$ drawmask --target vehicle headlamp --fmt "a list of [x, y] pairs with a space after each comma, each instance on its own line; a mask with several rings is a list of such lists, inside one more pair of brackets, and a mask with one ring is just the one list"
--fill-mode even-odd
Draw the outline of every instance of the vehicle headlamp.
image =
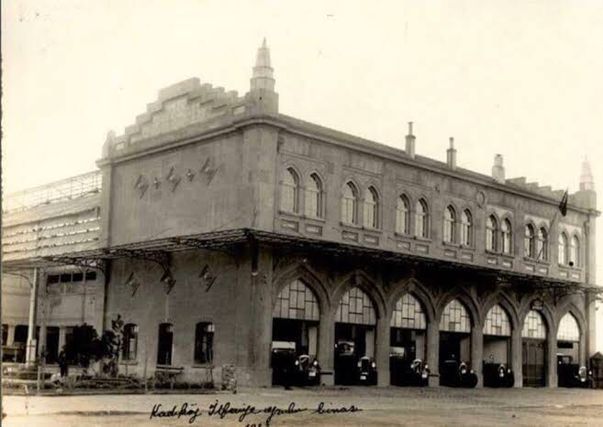
[[371, 365], [373, 368], [376, 368], [376, 363], [374, 362], [372, 362]]

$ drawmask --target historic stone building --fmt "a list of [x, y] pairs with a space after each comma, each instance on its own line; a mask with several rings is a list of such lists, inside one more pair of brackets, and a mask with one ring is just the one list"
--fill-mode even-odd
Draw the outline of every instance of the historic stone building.
[[428, 361], [432, 372], [430, 384], [437, 385], [439, 364], [448, 359], [469, 361], [481, 380], [483, 363], [507, 363], [515, 373], [515, 385], [556, 385], [557, 353], [569, 354], [582, 365], [595, 350], [595, 297], [589, 290], [595, 286], [595, 221], [598, 214], [592, 177], [586, 164], [578, 192], [569, 195], [566, 213], [559, 210], [564, 193], [520, 179], [506, 179], [502, 157], [496, 156], [491, 177], [457, 167], [452, 139], [445, 163], [417, 155], [411, 124], [403, 151], [281, 114], [267, 46], [259, 48], [248, 93], [243, 96], [191, 79], [160, 90], [159, 95], [122, 135], [108, 135], [98, 165], [102, 182], [69, 198], [5, 214], [3, 246], [6, 273], [2, 285], [4, 303], [15, 301], [15, 310], [4, 310], [8, 346], [14, 342], [14, 326], [26, 323], [27, 304], [36, 307], [36, 297], [27, 297], [30, 285], [37, 289], [38, 307], [52, 307], [28, 319], [40, 327], [39, 341], [52, 348], [65, 341], [67, 322], [88, 322], [101, 330], [120, 314], [126, 323], [121, 369], [140, 374], [158, 369], [180, 370], [185, 381], [219, 378], [222, 365], [234, 364], [240, 384], [270, 385], [271, 341], [293, 341], [298, 350], [317, 356], [325, 372], [324, 383], [334, 382], [335, 346], [341, 339], [354, 341], [357, 351], [375, 358], [379, 385], [390, 384], [389, 358], [391, 346], [404, 347], [410, 354]]

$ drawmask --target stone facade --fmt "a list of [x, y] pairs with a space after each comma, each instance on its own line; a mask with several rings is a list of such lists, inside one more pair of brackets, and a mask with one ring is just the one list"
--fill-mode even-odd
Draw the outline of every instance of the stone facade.
[[[100, 214], [96, 246], [66, 250], [61, 261], [103, 266], [102, 284], [95, 285], [94, 325], [104, 329], [119, 314], [133, 329], [131, 353], [121, 361], [121, 369], [143, 375], [167, 364], [181, 369], [185, 381], [217, 380], [223, 365], [234, 364], [241, 384], [270, 385], [270, 343], [288, 334], [282, 317], [301, 327], [299, 342], [317, 356], [326, 374], [337, 370], [334, 347], [348, 332], [377, 363], [379, 385], [390, 384], [389, 356], [394, 337], [392, 320], [403, 296], [411, 294], [425, 325], [413, 333], [415, 351], [431, 365], [431, 384], [437, 384], [441, 359], [453, 341], [458, 348], [452, 356], [470, 362], [482, 383], [482, 362], [501, 358], [513, 369], [516, 387], [524, 381], [522, 348], [529, 339], [537, 339], [544, 355], [541, 378], [545, 385], [556, 386], [557, 353], [570, 353], [576, 363], [585, 364], [595, 348], [594, 297], [582, 289], [595, 285], [595, 240], [596, 198], [589, 171], [581, 179], [581, 190], [568, 196], [567, 213], [561, 214], [559, 205], [564, 193], [520, 179], [505, 179], [502, 158], [497, 156], [492, 178], [457, 167], [453, 140], [445, 164], [415, 154], [417, 140], [410, 127], [403, 151], [280, 114], [268, 49], [265, 43], [259, 50], [249, 92], [242, 97], [191, 79], [162, 90], [159, 96], [123, 135], [108, 134], [98, 163], [103, 186], [97, 201]], [[293, 282], [307, 304], [315, 304], [318, 315], [308, 319], [275, 312]], [[569, 312], [580, 333], [568, 347], [558, 347], [558, 325]], [[468, 323], [467, 330], [442, 330], [453, 300]], [[505, 320], [504, 333], [487, 338], [494, 306]], [[356, 326], [348, 328], [353, 298], [365, 305]], [[541, 331], [525, 327], [526, 318], [542, 319]], [[39, 254], [14, 266], [25, 272], [28, 260], [41, 259]], [[441, 338], [449, 332], [463, 334], [449, 342]], [[64, 296], [60, 303], [78, 305]]]

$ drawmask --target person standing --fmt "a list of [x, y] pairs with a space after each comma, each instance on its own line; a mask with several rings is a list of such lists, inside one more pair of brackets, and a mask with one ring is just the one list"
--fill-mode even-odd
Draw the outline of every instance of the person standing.
[[65, 347], [63, 347], [60, 352], [58, 356], [58, 362], [60, 369], [60, 376], [63, 377], [67, 377], [68, 373], [68, 369], [67, 356], [65, 351]]

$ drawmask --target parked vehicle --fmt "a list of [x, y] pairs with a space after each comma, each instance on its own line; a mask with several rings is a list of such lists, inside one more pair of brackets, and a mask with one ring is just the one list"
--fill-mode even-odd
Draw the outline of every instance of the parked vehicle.
[[321, 372], [320, 365], [315, 357], [307, 355], [300, 355], [295, 363], [296, 363], [297, 370], [296, 381], [295, 380], [296, 385], [320, 385], [320, 378]]
[[406, 386], [424, 386], [428, 384], [429, 370], [428, 365], [423, 363], [422, 359], [414, 359], [413, 361], [409, 361], [403, 347], [390, 347], [390, 370], [391, 382], [393, 385]]
[[355, 353], [355, 345], [353, 341], [339, 340], [335, 346], [335, 383], [342, 385], [351, 385], [357, 383], [357, 366], [356, 366], [358, 359]]
[[280, 341], [273, 341], [272, 344], [271, 358], [272, 374], [272, 384], [275, 385], [291, 386], [295, 383], [295, 379], [298, 369], [297, 365], [298, 363], [296, 352], [296, 347], [294, 342]]
[[376, 364], [373, 358], [368, 356], [363, 356], [358, 360], [357, 367], [357, 380], [358, 384], [365, 385], [377, 385], [377, 371]]
[[558, 367], [557, 371], [558, 375], [558, 387], [568, 387], [591, 388], [594, 383], [592, 370], [587, 369], [587, 367], [572, 363], [573, 361], [572, 357], [567, 355], [557, 355]]
[[440, 381], [441, 385], [456, 387], [474, 388], [477, 385], [478, 379], [473, 369], [470, 368], [469, 363], [463, 362], [458, 363], [456, 360], [452, 359], [443, 362], [440, 373]]
[[513, 387], [514, 383], [514, 376], [513, 372], [506, 364], [484, 363], [483, 368], [483, 374], [484, 386], [489, 387], [498, 387], [502, 388], [507, 387]]

